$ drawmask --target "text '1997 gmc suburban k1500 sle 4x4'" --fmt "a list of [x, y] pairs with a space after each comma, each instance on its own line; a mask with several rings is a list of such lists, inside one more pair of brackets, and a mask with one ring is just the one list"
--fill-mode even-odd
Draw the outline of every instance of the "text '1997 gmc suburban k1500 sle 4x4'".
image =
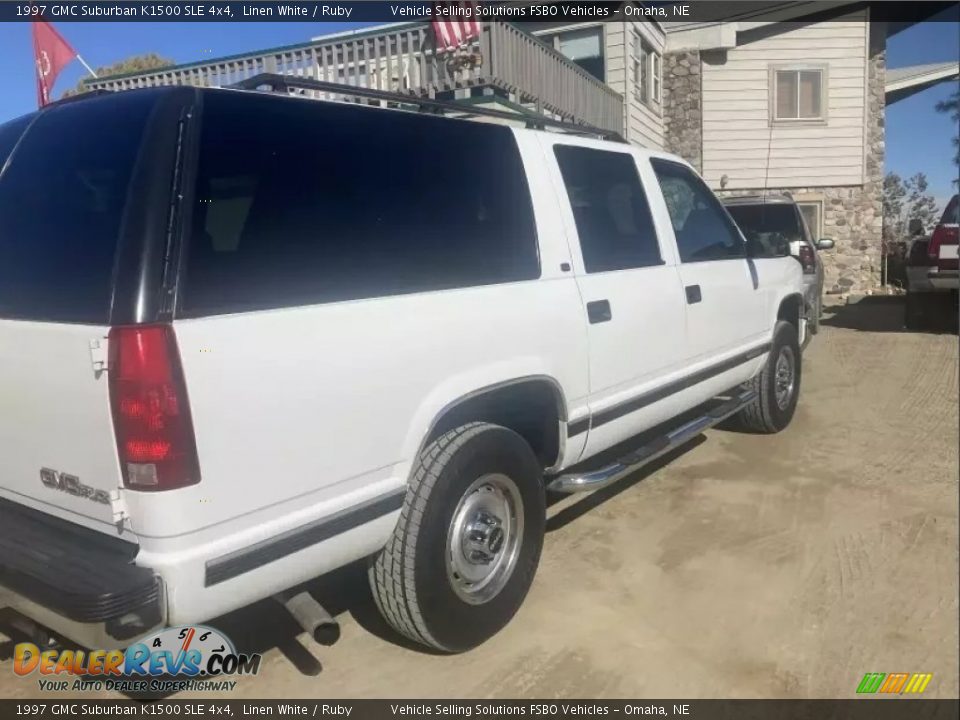
[[[0, 126], [0, 589], [4, 605], [81, 645], [110, 647], [161, 626], [199, 623], [291, 589], [348, 563], [366, 560], [374, 598], [385, 619], [404, 636], [442, 651], [465, 651], [491, 637], [513, 617], [531, 585], [543, 544], [546, 494], [598, 489], [727, 418], [760, 433], [786, 428], [798, 402], [804, 322], [801, 265], [790, 256], [749, 256], [742, 233], [696, 172], [675, 156], [575, 133], [525, 128], [269, 92], [175, 87], [136, 90], [67, 100]], [[614, 461], [598, 464], [597, 455], [639, 437]]]

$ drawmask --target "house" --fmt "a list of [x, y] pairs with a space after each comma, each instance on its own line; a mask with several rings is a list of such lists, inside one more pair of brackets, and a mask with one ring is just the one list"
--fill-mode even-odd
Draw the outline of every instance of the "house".
[[[814, 235], [833, 237], [836, 249], [824, 254], [827, 293], [868, 292], [880, 282], [885, 106], [931, 84], [957, 78], [957, 63], [887, 71], [885, 65], [886, 38], [909, 24], [880, 22], [866, 2], [773, 2], [727, 17], [709, 21], [661, 22], [645, 19], [536, 23], [483, 22], [480, 38], [464, 51], [446, 55], [436, 53], [432, 30], [427, 23], [396, 23], [315, 38], [308, 43], [87, 82], [90, 88], [120, 89], [162, 84], [228, 85], [264, 72], [295, 74], [338, 83], [457, 100], [467, 111], [472, 104], [514, 111], [520, 121], [535, 113], [616, 132], [629, 142], [678, 154], [693, 164], [719, 195], [788, 192], [797, 200]], [[325, 98], [336, 94], [310, 92]]]

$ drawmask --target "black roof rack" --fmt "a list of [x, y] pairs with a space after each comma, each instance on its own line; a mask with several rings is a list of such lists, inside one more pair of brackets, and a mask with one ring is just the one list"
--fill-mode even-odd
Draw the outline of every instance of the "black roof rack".
[[618, 142], [626, 142], [620, 134], [590, 125], [556, 120], [531, 112], [523, 114], [468, 105], [370, 88], [366, 88], [296, 76], [271, 73], [262, 73], [226, 87], [247, 90], [256, 90], [265, 86], [272, 92], [287, 92], [298, 89], [323, 92], [415, 106], [422, 111], [439, 114], [454, 113], [460, 115], [490, 117], [512, 121], [523, 121], [528, 128], [543, 129], [549, 128], [580, 135], [594, 136]]

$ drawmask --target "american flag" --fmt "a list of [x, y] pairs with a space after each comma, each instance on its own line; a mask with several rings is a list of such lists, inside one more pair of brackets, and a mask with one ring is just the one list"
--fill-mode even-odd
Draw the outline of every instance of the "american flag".
[[434, 4], [434, 19], [432, 23], [436, 39], [437, 52], [451, 51], [466, 45], [473, 39], [480, 36], [480, 25], [478, 17], [479, 0], [437, 0]]

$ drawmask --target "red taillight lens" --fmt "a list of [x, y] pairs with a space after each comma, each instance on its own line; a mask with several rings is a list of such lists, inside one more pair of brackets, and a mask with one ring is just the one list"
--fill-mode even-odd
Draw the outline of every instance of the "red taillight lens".
[[958, 266], [956, 259], [946, 259], [939, 261], [940, 248], [945, 245], [950, 245], [957, 244], [960, 239], [960, 232], [957, 227], [946, 226], [941, 224], [936, 227], [930, 239], [928, 246], [928, 257], [934, 265], [938, 262], [943, 269], [954, 269]]
[[115, 433], [125, 486], [131, 489], [153, 491], [174, 489], [197, 483], [200, 478], [195, 442], [178, 349], [172, 326], [161, 325], [112, 328], [109, 334], [109, 356], [108, 372]]
[[803, 272], [807, 274], [814, 274], [816, 271], [816, 264], [813, 247], [801, 242], [799, 250], [799, 259], [803, 269]]

